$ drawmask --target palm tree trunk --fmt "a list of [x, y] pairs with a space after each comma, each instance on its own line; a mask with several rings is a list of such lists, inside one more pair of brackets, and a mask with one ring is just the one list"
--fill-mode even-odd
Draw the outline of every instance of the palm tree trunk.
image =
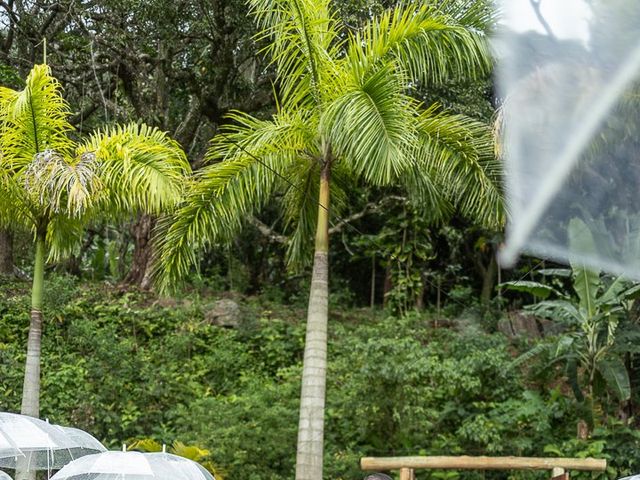
[[496, 257], [492, 250], [489, 265], [482, 271], [482, 287], [480, 299], [482, 304], [489, 304], [491, 300], [495, 285], [498, 268]]
[[[45, 249], [45, 234], [37, 233], [33, 278], [31, 319], [29, 330], [21, 409], [22, 414], [34, 417], [39, 417], [40, 375], [41, 342], [42, 330], [42, 306], [44, 275]], [[36, 480], [36, 470], [29, 471], [21, 459], [18, 459], [15, 475], [15, 480]]]
[[41, 344], [42, 328], [42, 306], [44, 275], [45, 249], [45, 235], [38, 233], [36, 241], [36, 246], [34, 270], [33, 275], [32, 298], [31, 318], [29, 330], [26, 361], [24, 378], [21, 413], [35, 417], [39, 417], [40, 373]]
[[9, 276], [13, 275], [14, 264], [13, 263], [13, 239], [12, 232], [6, 228], [0, 228], [0, 275], [5, 275]]
[[325, 401], [327, 357], [328, 295], [328, 279], [329, 209], [330, 161], [327, 156], [321, 173], [318, 218], [315, 245], [315, 252], [309, 301], [303, 365], [295, 480], [322, 480], [323, 466], [324, 411]]

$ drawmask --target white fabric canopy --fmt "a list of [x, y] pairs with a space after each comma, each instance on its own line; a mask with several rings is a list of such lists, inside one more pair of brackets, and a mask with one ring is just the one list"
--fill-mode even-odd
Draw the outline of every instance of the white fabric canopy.
[[[618, 0], [503, 0], [504, 22], [495, 43], [499, 59], [499, 92], [504, 103], [500, 124], [503, 134], [502, 149], [505, 161], [509, 217], [506, 245], [502, 252], [502, 261], [512, 264], [522, 251], [564, 262], [573, 261], [640, 279], [640, 2]], [[569, 224], [589, 230], [594, 240], [579, 247], [569, 245]]]

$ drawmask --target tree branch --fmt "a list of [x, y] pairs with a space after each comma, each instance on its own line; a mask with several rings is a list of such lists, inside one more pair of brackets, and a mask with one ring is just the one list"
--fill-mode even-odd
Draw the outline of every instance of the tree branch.
[[49, 27], [54, 21], [58, 15], [61, 11], [60, 4], [56, 3], [51, 6], [51, 10], [47, 18], [43, 22], [39, 29], [39, 36], [45, 36], [46, 32]]
[[531, 5], [537, 18], [546, 32], [552, 39], [557, 39], [553, 32], [550, 26], [542, 14], [540, 5], [542, 0], [530, 0]]
[[273, 229], [254, 217], [250, 217], [249, 222], [257, 228], [263, 236], [267, 237], [271, 241], [275, 243], [285, 244], [289, 239], [285, 236], [280, 234], [275, 233]]
[[78, 125], [84, 120], [85, 120], [89, 117], [99, 108], [99, 103], [91, 101], [82, 111], [75, 114], [69, 119], [69, 123], [74, 126]]
[[368, 214], [376, 212], [382, 207], [392, 201], [404, 202], [408, 199], [404, 197], [398, 196], [387, 196], [377, 203], [371, 202], [367, 203], [361, 211], [341, 219], [336, 225], [329, 229], [329, 235], [341, 232], [343, 229], [351, 223], [363, 217]]

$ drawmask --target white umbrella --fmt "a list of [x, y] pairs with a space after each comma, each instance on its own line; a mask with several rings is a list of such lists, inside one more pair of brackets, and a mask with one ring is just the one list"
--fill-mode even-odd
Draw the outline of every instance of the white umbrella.
[[171, 454], [163, 453], [118, 452], [110, 451], [97, 454], [88, 455], [71, 462], [54, 475], [50, 480], [215, 480], [213, 476], [198, 463], [182, 457]]
[[72, 460], [87, 454], [107, 450], [97, 440], [87, 433], [68, 427], [56, 426], [35, 418], [23, 415], [0, 412], [0, 467], [5, 468], [31, 470], [58, 469]]
[[82, 456], [107, 451], [103, 444], [90, 434], [82, 430], [76, 428], [63, 426], [53, 425], [67, 435], [68, 437], [78, 445], [76, 448], [71, 449], [71, 453], [74, 459], [79, 458]]
[[0, 471], [0, 480], [13, 480], [10, 475], [9, 476], [6, 472]]
[[501, 32], [495, 44], [499, 55], [498, 75], [500, 96], [505, 100], [502, 124], [509, 220], [505, 247], [502, 251], [503, 264], [513, 263], [518, 253], [523, 251], [564, 263], [572, 263], [640, 279], [640, 203], [636, 200], [640, 184], [637, 163], [639, 146], [640, 106], [638, 99], [640, 75], [640, 2], [624, 0], [501, 0], [503, 15]]

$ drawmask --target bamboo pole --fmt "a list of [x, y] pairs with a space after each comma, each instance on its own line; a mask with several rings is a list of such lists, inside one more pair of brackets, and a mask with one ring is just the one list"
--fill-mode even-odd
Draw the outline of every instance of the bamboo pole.
[[400, 471], [400, 480], [414, 480], [414, 472], [412, 469], [406, 468], [401, 468]]
[[562, 468], [566, 470], [605, 471], [607, 464], [605, 459], [586, 458], [581, 459], [573, 458], [549, 458], [527, 457], [445, 456], [411, 456], [409, 457], [365, 457], [360, 460], [361, 469], [365, 471], [379, 471], [405, 469], [462, 469], [495, 470], [517, 469], [528, 470], [552, 470], [556, 468]]

